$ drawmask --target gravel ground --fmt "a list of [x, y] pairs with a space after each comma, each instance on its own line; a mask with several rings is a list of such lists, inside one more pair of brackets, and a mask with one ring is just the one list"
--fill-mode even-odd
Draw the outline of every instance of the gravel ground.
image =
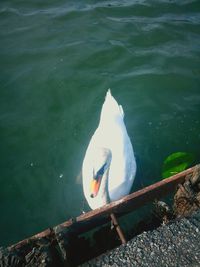
[[131, 240], [125, 245], [123, 245], [88, 262], [80, 266], [102, 266], [106, 267], [129, 266], [133, 267], [137, 266], [160, 267], [164, 266], [177, 267], [182, 266], [194, 267], [200, 266], [200, 210], [192, 216], [188, 218], [183, 218], [162, 226], [155, 230], [147, 232], [144, 232]]

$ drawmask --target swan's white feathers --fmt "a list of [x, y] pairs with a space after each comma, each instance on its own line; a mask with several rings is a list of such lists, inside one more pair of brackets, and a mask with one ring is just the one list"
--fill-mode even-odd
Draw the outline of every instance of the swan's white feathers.
[[117, 101], [115, 99], [111, 94], [110, 88], [107, 92], [104, 103], [102, 107], [100, 121], [101, 122], [105, 123], [103, 124], [109, 123], [109, 124], [115, 120], [123, 120], [124, 116], [124, 114], [123, 109], [121, 105], [118, 105]]
[[124, 113], [123, 108], [120, 104], [119, 106], [120, 112], [122, 117], [124, 118]]
[[[105, 195], [107, 193], [111, 202], [129, 194], [135, 176], [136, 168], [136, 164], [131, 143], [123, 120], [124, 114], [122, 106], [119, 106], [117, 102], [111, 94], [110, 90], [108, 90], [104, 103], [102, 107], [100, 121], [99, 125], [91, 139], [87, 149], [83, 163], [82, 173], [83, 179], [83, 185], [84, 193], [90, 207], [93, 209], [97, 208], [107, 203], [108, 199]], [[99, 192], [95, 198], [90, 198], [90, 183], [95, 171], [97, 171], [106, 163], [107, 169], [102, 180]], [[105, 192], [105, 185], [107, 190]]]
[[93, 153], [92, 161], [93, 169], [93, 177], [95, 176], [100, 169], [104, 166], [104, 169], [106, 169], [108, 168], [111, 161], [111, 154], [110, 150], [102, 147], [95, 147]]

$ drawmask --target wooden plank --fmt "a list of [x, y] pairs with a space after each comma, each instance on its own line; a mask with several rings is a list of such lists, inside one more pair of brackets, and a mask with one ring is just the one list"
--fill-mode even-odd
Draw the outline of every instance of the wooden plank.
[[[118, 200], [103, 206], [95, 210], [90, 211], [77, 217], [75, 221], [78, 222], [86, 222], [90, 220], [104, 216], [108, 216], [112, 213], [118, 214], [119, 213], [124, 212], [125, 209], [129, 211], [133, 211], [138, 208], [155, 199], [158, 199], [167, 195], [173, 191], [179, 183], [183, 183], [186, 176], [193, 173], [195, 166], [168, 178], [160, 181], [156, 183], [146, 187], [140, 190], [126, 196]], [[68, 221], [60, 225], [67, 227], [73, 224]]]
[[177, 185], [184, 182], [186, 176], [193, 173], [196, 166], [188, 169], [169, 178], [160, 181], [124, 197], [121, 199], [108, 204], [98, 209], [90, 211], [75, 218], [67, 221], [51, 229], [50, 228], [28, 239], [23, 240], [16, 244], [9, 247], [9, 249], [18, 249], [24, 245], [38, 238], [55, 238], [55, 231], [58, 227], [62, 230], [63, 229], [73, 230], [78, 234], [84, 233], [84, 232], [89, 230], [108, 221], [111, 213], [119, 214], [136, 210], [138, 208], [155, 199], [158, 199], [167, 195], [171, 193], [175, 189]]
[[20, 249], [20, 248], [25, 246], [31, 244], [31, 242], [33, 242], [39, 239], [46, 238], [48, 237], [49, 238], [53, 237], [54, 239], [54, 233], [53, 229], [49, 228], [31, 237], [25, 239], [17, 243], [12, 245], [9, 247], [8, 248], [9, 251], [13, 250], [17, 250]]

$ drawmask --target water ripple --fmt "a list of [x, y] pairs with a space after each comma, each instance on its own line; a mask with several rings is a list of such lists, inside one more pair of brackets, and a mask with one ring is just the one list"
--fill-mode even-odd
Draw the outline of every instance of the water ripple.
[[[60, 7], [56, 4], [45, 4], [41, 7], [32, 3], [26, 7], [20, 7], [19, 3], [15, 6], [8, 5], [10, 6], [4, 6], [0, 8], [0, 14], [11, 13], [20, 16], [32, 16], [40, 14], [44, 15], [61, 16], [64, 14], [75, 12], [86, 12], [94, 10], [103, 9], [109, 10], [110, 9], [115, 10], [113, 9], [132, 8], [136, 11], [138, 8], [147, 9], [153, 13], [155, 8], [160, 5], [161, 9], [164, 5], [167, 7], [171, 5], [175, 5], [177, 11], [182, 7], [186, 7], [194, 4], [198, 5], [198, 1], [192, 0], [176, 2], [177, 3], [169, 2], [168, 0], [164, 1], [154, 1], [154, 3], [150, 3], [149, 1], [145, 0], [136, 1], [126, 0], [121, 1], [117, 0], [110, 1], [98, 1], [91, 3], [84, 2], [79, 2], [69, 1], [68, 3], [60, 4]], [[156, 21], [161, 22], [170, 19], [174, 22], [179, 21], [188, 22], [199, 23], [200, 18], [194, 18], [187, 15], [174, 14], [167, 14]], [[139, 17], [142, 19], [140, 15], [135, 17], [117, 18], [111, 17], [109, 18], [116, 21], [125, 22], [132, 20], [133, 21]], [[162, 13], [160, 9], [158, 9], [157, 13]]]
[[183, 24], [187, 23], [191, 24], [196, 25], [200, 24], [200, 13], [196, 12], [192, 13], [182, 14], [169, 14], [171, 13], [166, 14], [156, 17], [149, 17], [139, 16], [121, 17], [115, 17], [109, 16], [106, 18], [112, 21], [123, 23], [131, 23], [129, 22], [138, 23], [143, 23], [148, 25], [148, 24], [152, 25], [153, 24], [160, 25], [161, 23], [174, 24]]

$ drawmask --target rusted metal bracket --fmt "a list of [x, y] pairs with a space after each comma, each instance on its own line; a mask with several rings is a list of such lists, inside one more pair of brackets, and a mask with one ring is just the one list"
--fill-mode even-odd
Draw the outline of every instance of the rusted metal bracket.
[[126, 242], [127, 242], [125, 237], [123, 233], [116, 217], [114, 213], [111, 213], [110, 216], [114, 226], [117, 232], [122, 243], [122, 244], [126, 244]]

